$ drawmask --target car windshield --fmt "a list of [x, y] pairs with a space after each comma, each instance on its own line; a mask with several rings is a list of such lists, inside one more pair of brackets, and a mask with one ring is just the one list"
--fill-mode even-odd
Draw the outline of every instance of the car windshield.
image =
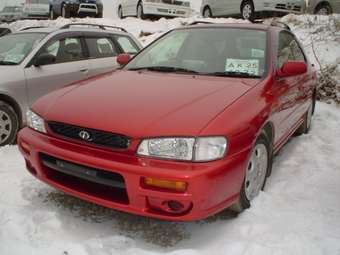
[[220, 76], [235, 77], [256, 78], [263, 77], [267, 72], [266, 55], [267, 57], [267, 32], [263, 30], [232, 28], [203, 28], [198, 28], [174, 30], [159, 39], [147, 47], [139, 54], [132, 59], [123, 69], [128, 70], [146, 70], [162, 72], [172, 72]]
[[0, 37], [0, 65], [16, 65], [21, 63], [26, 57], [36, 46], [47, 34], [45, 33], [19, 33], [15, 34], [12, 34]]

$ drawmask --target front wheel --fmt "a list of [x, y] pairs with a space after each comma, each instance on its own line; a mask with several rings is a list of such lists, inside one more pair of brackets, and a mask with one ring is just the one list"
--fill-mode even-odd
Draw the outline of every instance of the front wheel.
[[331, 10], [330, 6], [326, 5], [322, 5], [322, 6], [316, 8], [315, 10], [315, 14], [318, 15], [327, 15], [331, 14]]
[[253, 2], [251, 1], [244, 1], [241, 8], [241, 14], [243, 19], [246, 19], [250, 21], [254, 21], [255, 19], [255, 15]]
[[4, 146], [9, 144], [13, 144], [16, 140], [16, 136], [19, 128], [19, 125], [18, 118], [15, 112], [11, 106], [4, 102], [0, 101], [0, 146]]
[[50, 12], [50, 20], [55, 20], [57, 17], [53, 10], [52, 9], [51, 7]]
[[70, 16], [70, 12], [67, 10], [66, 5], [67, 4], [63, 4], [62, 7], [61, 12], [61, 16], [64, 18], [69, 18]]
[[146, 19], [146, 15], [144, 14], [143, 7], [141, 2], [139, 2], [137, 6], [137, 18], [142, 19], [142, 20]]
[[269, 170], [271, 167], [271, 154], [269, 145], [269, 141], [266, 134], [263, 132], [261, 132], [257, 139], [252, 151], [247, 167], [245, 176], [244, 181], [241, 188], [239, 200], [228, 208], [229, 209], [236, 212], [241, 212], [246, 209], [250, 207], [250, 203], [259, 193], [264, 188], [268, 174]]

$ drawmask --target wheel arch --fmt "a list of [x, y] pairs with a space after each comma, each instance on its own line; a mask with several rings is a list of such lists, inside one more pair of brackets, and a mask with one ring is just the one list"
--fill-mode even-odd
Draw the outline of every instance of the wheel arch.
[[271, 174], [272, 170], [273, 157], [274, 151], [274, 133], [275, 135], [274, 127], [273, 123], [269, 122], [266, 122], [259, 133], [264, 132], [268, 139], [269, 146], [270, 148], [269, 156], [270, 154], [269, 165], [270, 163], [267, 175], [268, 178]]
[[314, 13], [315, 14], [317, 13], [315, 12], [321, 8], [321, 7], [325, 6], [329, 8], [330, 12], [330, 14], [334, 13], [332, 11], [332, 7], [329, 2], [325, 1], [323, 1], [319, 3], [315, 6]]
[[205, 4], [202, 9], [202, 14], [201, 12], [202, 17], [204, 17], [204, 13], [206, 9], [209, 9], [211, 13], [211, 17], [213, 17], [212, 9], [211, 8], [209, 4]]
[[19, 123], [19, 128], [23, 127], [22, 111], [20, 106], [19, 106], [18, 102], [11, 97], [7, 95], [1, 94], [0, 95], [0, 101], [2, 101], [11, 106], [17, 115], [17, 116]]

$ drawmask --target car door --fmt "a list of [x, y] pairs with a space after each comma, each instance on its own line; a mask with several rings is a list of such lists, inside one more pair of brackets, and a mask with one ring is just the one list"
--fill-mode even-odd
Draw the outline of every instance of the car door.
[[119, 53], [127, 53], [132, 55], [136, 54], [139, 50], [139, 48], [133, 41], [129, 36], [121, 35], [119, 34], [115, 35], [100, 33], [85, 33], [85, 39], [89, 52], [91, 70], [93, 75], [105, 72], [111, 71], [119, 67], [119, 65], [116, 60]]
[[332, 8], [332, 12], [335, 13], [340, 13], [340, 0], [332, 0], [330, 1]]
[[30, 104], [43, 95], [62, 86], [84, 79], [91, 76], [91, 72], [89, 62], [84, 53], [85, 51], [82, 42], [83, 33], [79, 32], [77, 34], [73, 33], [70, 35], [64, 35], [49, 41], [36, 55], [37, 56], [43, 53], [48, 53], [55, 56], [55, 62], [37, 67], [32, 65], [25, 68], [26, 81], [28, 94], [28, 100]]
[[137, 5], [138, 1], [136, 0], [121, 0], [122, 9], [124, 17], [125, 16], [135, 16], [137, 12], [136, 13]]
[[[279, 104], [280, 120], [279, 128], [276, 133], [276, 138], [279, 143], [286, 138], [286, 135], [290, 134], [296, 126], [299, 120], [305, 111], [301, 106], [306, 101], [307, 97], [308, 81], [309, 77], [307, 73], [305, 74], [275, 79], [276, 83], [275, 85], [278, 91], [277, 96], [276, 103]], [[279, 34], [278, 49], [276, 56], [276, 68], [281, 68], [284, 63], [289, 60], [306, 61], [304, 54], [296, 40], [291, 33], [285, 31]]]
[[226, 16], [240, 13], [240, 6], [242, 1], [240, 0], [213, 0], [215, 1], [213, 10], [212, 11], [214, 15], [219, 16]]

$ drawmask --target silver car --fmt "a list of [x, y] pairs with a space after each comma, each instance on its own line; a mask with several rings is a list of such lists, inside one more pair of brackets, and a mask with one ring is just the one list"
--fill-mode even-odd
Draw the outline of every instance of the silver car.
[[123, 18], [129, 16], [135, 16], [141, 19], [146, 19], [148, 15], [163, 17], [189, 17], [191, 12], [190, 4], [190, 0], [175, 0], [177, 1], [171, 0], [117, 0], [117, 13], [119, 18]]
[[266, 0], [202, 0], [201, 13], [204, 18], [210, 17], [227, 16], [240, 16], [244, 19], [247, 19], [253, 21], [259, 13], [266, 12], [291, 13], [300, 14], [305, 10], [305, 0], [274, 0], [270, 1]]
[[340, 0], [306, 0], [306, 7], [307, 5], [306, 11], [308, 14], [327, 15], [334, 13], [340, 13]]
[[23, 7], [23, 19], [47, 19], [49, 18], [50, 8], [50, 1], [48, 0], [26, 0], [26, 1]]
[[1, 12], [0, 13], [0, 22], [10, 22], [18, 20], [21, 20], [22, 18], [23, 7], [21, 6], [5, 6]]
[[[15, 143], [17, 131], [26, 124], [25, 115], [29, 105], [43, 95], [64, 85], [116, 69], [118, 65], [116, 59], [118, 54], [123, 53], [135, 54], [141, 50], [142, 46], [137, 39], [123, 29], [93, 24], [81, 24], [74, 23], [58, 28], [35, 28], [22, 30], [0, 37], [0, 146]], [[99, 26], [99, 28], [83, 27], [88, 26]]]

